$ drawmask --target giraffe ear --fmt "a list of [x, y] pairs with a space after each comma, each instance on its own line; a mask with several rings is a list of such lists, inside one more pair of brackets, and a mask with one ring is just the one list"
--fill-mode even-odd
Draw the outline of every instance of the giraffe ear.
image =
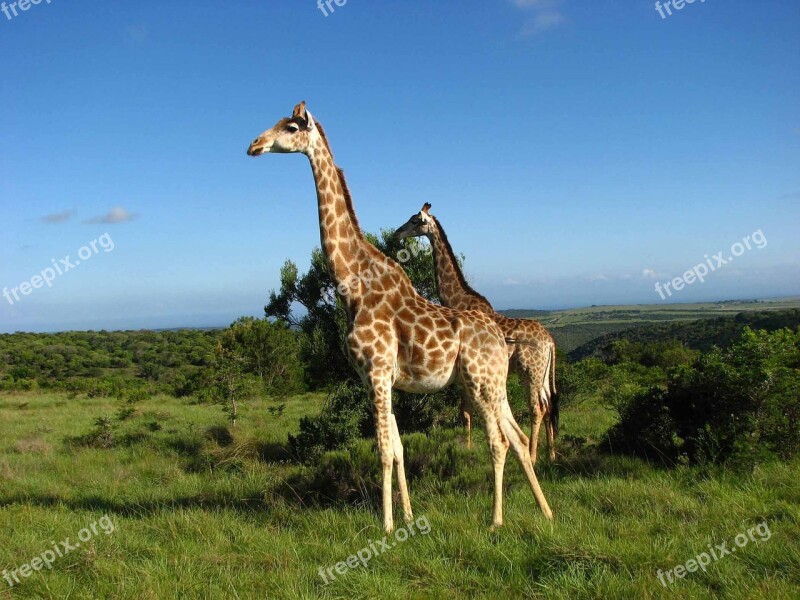
[[314, 129], [315, 125], [315, 121], [313, 117], [309, 111], [305, 111], [306, 119], [306, 123], [307, 121], [306, 129], [310, 131], [310, 130]]
[[423, 206], [421, 212], [427, 214], [431, 207], [431, 204], [426, 202]]
[[294, 119], [298, 119], [302, 120], [306, 122], [306, 129], [310, 130], [314, 128], [315, 124], [314, 120], [310, 112], [306, 109], [306, 105], [305, 101], [303, 101], [294, 107], [292, 118]]

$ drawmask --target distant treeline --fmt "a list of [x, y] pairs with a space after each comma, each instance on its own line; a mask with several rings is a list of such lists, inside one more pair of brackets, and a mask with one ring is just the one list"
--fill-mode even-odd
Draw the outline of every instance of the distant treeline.
[[553, 312], [548, 310], [524, 309], [509, 309], [498, 311], [502, 314], [510, 318], [520, 319], [539, 318], [548, 316]]
[[91, 393], [96, 386], [99, 396], [110, 387], [122, 388], [128, 382], [148, 383], [151, 388], [179, 395], [190, 381], [213, 362], [215, 346], [222, 331], [180, 330], [170, 331], [69, 332], [50, 334], [16, 333], [0, 335], [0, 389], [60, 388]]
[[796, 329], [800, 324], [800, 308], [776, 311], [744, 312], [729, 316], [686, 322], [650, 324], [600, 336], [584, 344], [568, 353], [568, 359], [573, 362], [594, 356], [604, 358], [615, 341], [624, 340], [634, 343], [644, 344], [675, 340], [694, 350], [709, 351], [713, 346], [726, 347], [738, 339], [746, 326], [759, 330], [774, 331], [784, 328]]

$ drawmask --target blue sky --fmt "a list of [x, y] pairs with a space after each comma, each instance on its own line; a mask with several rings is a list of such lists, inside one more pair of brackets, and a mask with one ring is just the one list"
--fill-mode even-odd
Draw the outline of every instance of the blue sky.
[[680, 302], [800, 295], [800, 4], [793, 1], [700, 0], [662, 19], [651, 1], [591, 2], [572, 0], [348, 1], [326, 17], [313, 0], [146, 2], [45, 0], [10, 19], [0, 12], [1, 97], [0, 120], [0, 287], [16, 288], [60, 260], [107, 233], [114, 251], [86, 249], [87, 260], [12, 303], [0, 296], [0, 331], [223, 325], [244, 314], [259, 315], [286, 257], [305, 267], [318, 238], [313, 181], [306, 159], [295, 155], [248, 158], [247, 143], [303, 99], [328, 132], [338, 164], [346, 170], [362, 226], [369, 231], [398, 226], [429, 200], [458, 252], [465, 253], [468, 279], [499, 308], [557, 308], [592, 304], [661, 302], [653, 284], [672, 278], [758, 230], [768, 241], [669, 298]]

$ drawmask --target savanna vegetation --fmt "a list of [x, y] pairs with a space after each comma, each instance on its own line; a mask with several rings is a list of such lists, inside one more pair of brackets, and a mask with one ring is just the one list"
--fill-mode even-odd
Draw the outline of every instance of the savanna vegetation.
[[[557, 460], [536, 465], [540, 480], [557, 518], [552, 524], [542, 519], [518, 465], [508, 461], [506, 526], [490, 533], [491, 465], [478, 422], [472, 450], [465, 447], [455, 389], [423, 397], [397, 393], [393, 403], [404, 441], [413, 508], [430, 523], [430, 533], [413, 537], [329, 582], [318, 574], [381, 538], [379, 476], [369, 401], [341, 353], [344, 316], [318, 250], [305, 273], [288, 261], [281, 270], [281, 285], [268, 299], [263, 319], [242, 318], [226, 329], [149, 332], [83, 332], [0, 335], [0, 524], [8, 534], [0, 548], [0, 570], [13, 571], [105, 514], [116, 527], [12, 586], [0, 578], [0, 597], [61, 598], [291, 598], [456, 597], [629, 598], [797, 598], [800, 583], [800, 333], [797, 311], [749, 313], [678, 324], [652, 323], [609, 336], [559, 358], [558, 382], [563, 408]], [[772, 537], [754, 540], [705, 568], [663, 585], [656, 572], [668, 570], [760, 523], [767, 523]], [[436, 301], [432, 261], [416, 240], [408, 240], [406, 268], [423, 295]], [[509, 379], [509, 397], [519, 422], [527, 423], [527, 402], [518, 381]], [[402, 247], [386, 233], [369, 239], [391, 257]]]

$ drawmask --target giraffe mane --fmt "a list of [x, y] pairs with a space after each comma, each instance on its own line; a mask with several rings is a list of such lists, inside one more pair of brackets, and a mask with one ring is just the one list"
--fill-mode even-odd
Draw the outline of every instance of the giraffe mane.
[[[345, 176], [344, 171], [336, 165], [334, 159], [334, 168], [336, 169], [342, 188], [346, 206], [352, 222], [359, 235], [363, 237], [363, 233], [360, 227], [357, 216], [354, 209], [352, 198]], [[333, 161], [333, 154], [324, 129], [318, 121], [315, 124], [326, 147]]]
[[439, 231], [443, 244], [452, 264], [459, 282], [466, 292], [471, 295], [478, 298], [491, 306], [491, 303], [481, 294], [472, 288], [467, 282], [464, 276], [461, 268], [444, 229], [438, 219], [432, 215], [429, 215], [433, 220]]

